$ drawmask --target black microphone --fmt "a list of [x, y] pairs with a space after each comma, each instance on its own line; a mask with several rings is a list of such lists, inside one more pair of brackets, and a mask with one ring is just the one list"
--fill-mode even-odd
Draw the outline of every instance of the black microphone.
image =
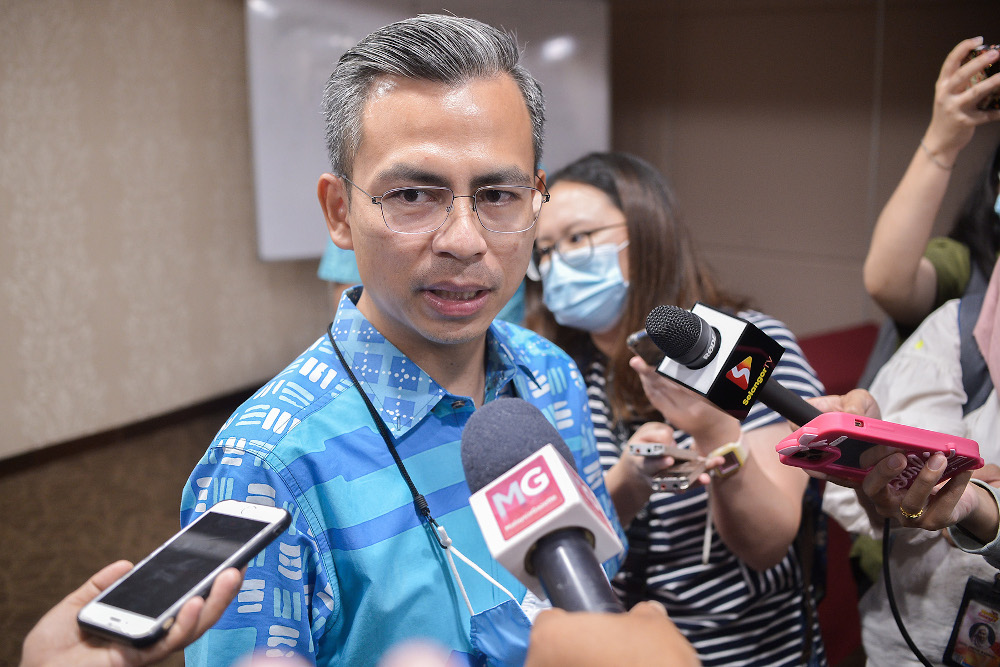
[[650, 338], [669, 358], [656, 369], [661, 373], [700, 393], [728, 413], [742, 420], [746, 417], [754, 400], [759, 400], [796, 425], [801, 426], [823, 413], [770, 376], [784, 351], [780, 344], [751, 323], [700, 303], [690, 311], [671, 305], [657, 306], [647, 316], [646, 331]]
[[577, 475], [573, 455], [557, 431], [537, 408], [519, 398], [499, 398], [480, 407], [470, 418], [462, 434], [461, 456], [466, 479], [472, 493], [470, 503], [492, 556], [529, 589], [541, 597], [548, 597], [554, 606], [570, 611], [623, 612], [623, 606], [612, 589], [600, 562], [620, 553], [623, 546], [588, 485]]

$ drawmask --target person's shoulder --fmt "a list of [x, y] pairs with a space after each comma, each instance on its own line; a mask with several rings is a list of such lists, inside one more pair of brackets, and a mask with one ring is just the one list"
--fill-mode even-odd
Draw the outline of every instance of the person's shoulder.
[[738, 312], [738, 316], [754, 325], [766, 333], [773, 338], [786, 338], [792, 340], [796, 340], [795, 336], [784, 322], [770, 315], [756, 310], [749, 309]]
[[493, 324], [496, 341], [506, 352], [513, 363], [530, 376], [531, 391], [537, 391], [547, 394], [558, 400], [569, 400], [568, 394], [585, 391], [585, 383], [578, 367], [571, 357], [559, 347], [539, 334], [515, 324], [495, 319]]
[[924, 256], [932, 261], [937, 266], [939, 260], [947, 262], [969, 262], [970, 251], [968, 246], [962, 242], [947, 236], [939, 236], [930, 238], [925, 248]]
[[804, 356], [796, 336], [784, 322], [772, 316], [756, 310], [745, 310], [738, 313], [739, 317], [749, 322], [780, 344], [786, 350], [786, 356], [799, 358]]
[[266, 457], [304, 421], [326, 404], [343, 388], [344, 375], [327, 339], [324, 334], [281, 371], [257, 389], [232, 413], [215, 437], [212, 447], [235, 447], [259, 457]]
[[534, 331], [503, 320], [495, 320], [493, 324], [499, 343], [506, 346], [519, 362], [533, 361], [548, 364], [560, 364], [573, 363], [568, 354], [552, 342]]
[[929, 314], [920, 324], [906, 341], [900, 346], [900, 350], [906, 349], [923, 354], [941, 355], [945, 349], [957, 353], [960, 342], [959, 323], [959, 316], [961, 305], [961, 299], [956, 298], [947, 301]]
[[816, 372], [807, 359], [800, 346], [797, 338], [784, 322], [770, 315], [754, 310], [740, 311], [739, 316], [751, 323], [783, 347], [784, 351], [774, 371], [776, 379], [803, 396], [817, 396], [825, 392]]
[[928, 243], [925, 249], [924, 256], [933, 266], [936, 278], [937, 287], [935, 301], [935, 305], [940, 305], [950, 299], [960, 297], [965, 291], [970, 281], [972, 273], [972, 265], [970, 249], [963, 242], [947, 237], [934, 237]]
[[897, 350], [881, 369], [872, 384], [872, 394], [887, 381], [891, 382], [905, 372], [917, 375], [929, 371], [931, 367], [949, 370], [960, 377], [960, 350], [959, 317], [960, 299], [951, 299], [930, 313], [906, 340], [902, 342]]

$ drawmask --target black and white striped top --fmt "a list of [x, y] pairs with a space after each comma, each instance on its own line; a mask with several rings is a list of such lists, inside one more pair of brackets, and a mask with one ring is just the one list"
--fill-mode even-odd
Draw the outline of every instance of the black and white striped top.
[[[705, 667], [724, 665], [770, 666], [803, 664], [803, 648], [806, 640], [803, 573], [794, 545], [779, 564], [761, 573], [752, 569], [730, 552], [713, 526], [708, 564], [702, 565], [702, 551], [708, 508], [706, 489], [700, 487], [681, 494], [655, 493], [628, 530], [629, 554], [625, 564], [613, 583], [618, 593], [628, 600], [627, 589], [640, 599], [656, 599], [665, 605], [672, 621], [694, 645]], [[820, 396], [823, 388], [790, 331], [781, 322], [754, 311], [742, 311], [739, 316], [755, 325], [786, 348], [772, 376], [780, 383], [803, 397]], [[601, 461], [605, 471], [617, 462], [628, 435], [609, 424], [610, 409], [605, 389], [605, 368], [599, 360], [587, 365], [585, 375]], [[742, 426], [748, 431], [783, 419], [764, 404], [756, 403]], [[814, 612], [812, 664], [827, 664]], [[675, 436], [679, 446], [691, 446], [691, 436], [677, 429]], [[813, 606], [811, 593], [806, 599]]]

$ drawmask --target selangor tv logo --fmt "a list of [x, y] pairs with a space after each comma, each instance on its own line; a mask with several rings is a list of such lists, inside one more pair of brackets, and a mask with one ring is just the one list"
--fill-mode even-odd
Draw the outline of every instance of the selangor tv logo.
[[743, 405], [748, 405], [759, 387], [766, 379], [768, 373], [774, 362], [770, 356], [764, 361], [764, 365], [752, 386], [750, 384], [752, 357], [748, 356], [741, 362], [727, 372], [726, 377], [743, 390], [748, 392], [746, 396], [742, 401]]
[[751, 371], [752, 356], [748, 356], [736, 366], [729, 370], [726, 375], [727, 378], [745, 391], [749, 388], [749, 382]]
[[563, 504], [564, 498], [558, 486], [554, 481], [546, 460], [539, 454], [535, 459], [528, 462], [513, 474], [497, 481], [487, 493], [487, 499], [504, 539], [509, 539]]

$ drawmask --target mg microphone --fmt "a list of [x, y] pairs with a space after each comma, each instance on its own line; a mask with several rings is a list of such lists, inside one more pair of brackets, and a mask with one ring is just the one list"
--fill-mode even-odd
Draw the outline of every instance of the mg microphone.
[[725, 412], [741, 420], [745, 419], [754, 401], [759, 400], [796, 425], [804, 425], [822, 413], [799, 396], [770, 377], [784, 350], [780, 344], [751, 323], [698, 302], [690, 311], [671, 305], [658, 306], [647, 316], [646, 331], [650, 338], [667, 356], [657, 368], [658, 372], [704, 396]]
[[499, 398], [484, 405], [471, 416], [462, 434], [461, 455], [466, 479], [472, 493], [469, 502], [492, 556], [538, 597], [548, 597], [554, 606], [570, 611], [624, 612], [600, 563], [620, 553], [624, 547], [590, 487], [577, 475], [572, 454], [560, 435], [539, 410], [520, 398]]

